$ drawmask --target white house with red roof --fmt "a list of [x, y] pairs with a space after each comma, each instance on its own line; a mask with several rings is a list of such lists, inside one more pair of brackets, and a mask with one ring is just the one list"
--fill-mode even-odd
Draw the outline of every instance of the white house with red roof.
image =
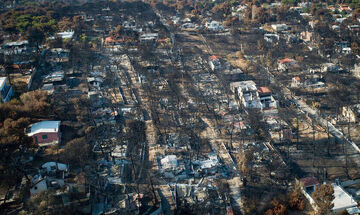
[[277, 102], [272, 95], [272, 94], [271, 90], [267, 87], [258, 87], [258, 89], [257, 89], [262, 107], [263, 110], [270, 109], [276, 109], [278, 106]]
[[221, 64], [221, 57], [219, 56], [213, 55], [209, 57], [209, 65], [211, 69], [212, 70], [214, 71], [218, 69], [221, 69], [222, 65]]
[[303, 85], [303, 83], [300, 77], [298, 76], [292, 78], [291, 87], [295, 88], [299, 87]]
[[297, 61], [293, 59], [287, 58], [283, 58], [285, 59], [280, 60], [278, 65], [278, 69], [281, 71], [287, 71], [288, 69], [298, 67]]
[[26, 135], [33, 138], [33, 142], [34, 144], [38, 144], [40, 146], [45, 146], [52, 145], [60, 143], [61, 139], [60, 125], [61, 121], [40, 121], [42, 122], [35, 123], [29, 126], [26, 130]]

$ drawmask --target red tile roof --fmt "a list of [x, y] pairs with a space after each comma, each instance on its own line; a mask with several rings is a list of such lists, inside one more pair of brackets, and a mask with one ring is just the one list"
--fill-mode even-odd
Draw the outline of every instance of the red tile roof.
[[292, 59], [287, 58], [280, 60], [280, 62], [281, 64], [294, 62], [296, 60]]
[[105, 42], [106, 43], [114, 42], [115, 40], [114, 39], [110, 37], [106, 37]]
[[125, 42], [126, 38], [120, 39], [113, 39], [113, 38], [109, 36], [110, 37], [106, 37], [105, 39], [105, 43], [110, 43], [121, 42]]
[[299, 82], [301, 81], [300, 77], [296, 76], [298, 77], [295, 77], [295, 80]]
[[161, 38], [157, 39], [157, 42], [162, 43], [162, 42], [166, 42], [166, 39], [159, 39]]
[[20, 69], [20, 66], [17, 64], [13, 64], [8, 66], [7, 67], [7, 68], [12, 69]]
[[234, 215], [233, 210], [231, 206], [227, 206], [226, 210], [227, 208], [227, 215], [233, 215], [233, 213]]
[[304, 187], [308, 187], [310, 186], [317, 185], [319, 184], [318, 180], [314, 177], [305, 177], [307, 178], [303, 178], [299, 180], [304, 184]]
[[271, 93], [271, 90], [267, 87], [259, 87], [257, 90], [259, 94], [270, 93]]
[[209, 57], [211, 60], [214, 60], [222, 58], [219, 56], [213, 55]]

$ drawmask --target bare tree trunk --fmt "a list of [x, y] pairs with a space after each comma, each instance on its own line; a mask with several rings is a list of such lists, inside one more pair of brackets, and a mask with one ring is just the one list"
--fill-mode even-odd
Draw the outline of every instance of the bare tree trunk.
[[150, 183], [151, 191], [154, 197], [155, 203], [154, 201], [154, 205], [157, 205], [159, 201], [158, 201], [154, 187], [152, 180], [152, 177], [149, 177]]
[[296, 147], [297, 149], [299, 145], [299, 135], [300, 131], [299, 118], [298, 114], [296, 114], [297, 126], [297, 138], [296, 136], [297, 140]]
[[351, 131], [350, 128], [351, 130], [350, 125], [350, 120], [351, 122], [350, 117], [350, 111], [349, 113], [350, 108], [351, 107], [347, 106], [348, 120], [347, 126], [348, 132], [348, 138], [351, 142], [351, 133], [350, 133]]
[[327, 120], [327, 135], [328, 139], [327, 144], [327, 153], [329, 157], [330, 155], [330, 138], [329, 127], [329, 123]]
[[312, 164], [314, 168], [315, 166], [315, 153], [316, 149], [315, 151], [316, 146], [315, 143], [316, 137], [316, 133], [315, 128], [314, 119], [312, 119], [312, 123], [313, 137], [312, 145], [313, 147], [313, 153]]

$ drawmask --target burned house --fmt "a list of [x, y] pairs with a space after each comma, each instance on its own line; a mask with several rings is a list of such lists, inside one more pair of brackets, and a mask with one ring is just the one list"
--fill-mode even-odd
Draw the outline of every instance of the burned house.
[[69, 170], [67, 165], [65, 164], [60, 163], [56, 162], [47, 162], [42, 165], [39, 171], [39, 174], [33, 176], [32, 181], [30, 187], [30, 191], [31, 195], [35, 195], [42, 192], [46, 191], [49, 189], [58, 189], [64, 186], [65, 186], [65, 179], [68, 175]]

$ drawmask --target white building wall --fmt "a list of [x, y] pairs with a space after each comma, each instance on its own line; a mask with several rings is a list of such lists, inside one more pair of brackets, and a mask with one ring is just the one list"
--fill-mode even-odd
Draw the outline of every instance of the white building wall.
[[43, 180], [41, 181], [32, 187], [31, 187], [30, 191], [31, 195], [35, 195], [39, 193], [47, 190], [47, 185], [46, 180]]

